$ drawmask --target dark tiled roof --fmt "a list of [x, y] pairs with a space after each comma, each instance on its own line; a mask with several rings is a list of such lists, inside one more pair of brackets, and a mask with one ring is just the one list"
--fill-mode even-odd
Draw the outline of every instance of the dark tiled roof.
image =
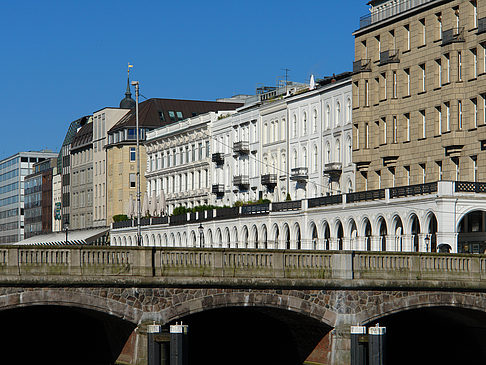
[[[170, 99], [159, 99], [153, 98], [145, 101], [139, 104], [139, 125], [140, 127], [153, 129], [179, 121], [196, 115], [214, 111], [234, 110], [244, 104], [240, 103], [223, 102], [209, 101], [186, 100]], [[111, 133], [128, 126], [135, 126], [136, 122], [135, 109], [133, 109], [119, 120], [107, 133]], [[172, 120], [169, 115], [169, 110], [176, 114], [175, 120]], [[182, 113], [182, 118], [177, 118], [177, 112]], [[160, 113], [163, 113], [163, 121]]]
[[71, 151], [84, 147], [91, 144], [92, 143], [93, 135], [93, 123], [87, 123], [78, 130], [71, 143]]

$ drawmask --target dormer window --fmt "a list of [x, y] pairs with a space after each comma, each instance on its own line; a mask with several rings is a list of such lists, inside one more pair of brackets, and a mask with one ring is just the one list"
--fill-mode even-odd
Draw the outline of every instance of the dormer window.
[[159, 113], [159, 117], [161, 122], [164, 122], [165, 120], [164, 112], [162, 111], [157, 112]]
[[175, 122], [176, 120], [176, 115], [174, 111], [168, 111], [169, 117], [172, 122]]

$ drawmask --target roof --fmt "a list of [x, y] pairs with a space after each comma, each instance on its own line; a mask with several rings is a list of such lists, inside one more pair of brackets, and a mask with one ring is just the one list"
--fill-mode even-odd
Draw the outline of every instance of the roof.
[[[234, 110], [244, 104], [242, 103], [207, 101], [151, 98], [139, 104], [139, 126], [145, 128], [158, 128], [181, 120], [212, 111]], [[109, 133], [131, 126], [136, 127], [136, 122], [135, 109], [131, 109], [128, 113], [117, 122], [108, 132]], [[172, 116], [168, 113], [172, 111]]]
[[78, 130], [71, 143], [71, 151], [72, 151], [76, 149], [84, 147], [87, 145], [91, 145], [93, 138], [93, 123], [87, 123]]

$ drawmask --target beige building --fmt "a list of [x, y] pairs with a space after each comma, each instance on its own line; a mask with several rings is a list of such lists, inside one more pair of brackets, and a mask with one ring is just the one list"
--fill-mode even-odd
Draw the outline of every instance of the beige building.
[[[93, 113], [93, 203], [93, 226], [98, 227], [108, 225], [111, 221], [111, 216], [107, 215], [107, 171], [106, 167], [107, 163], [107, 151], [105, 148], [108, 142], [108, 131], [126, 114], [131, 110], [120, 108], [105, 108]], [[106, 217], [110, 217], [109, 221]]]
[[370, 15], [361, 18], [360, 29], [354, 32], [355, 40], [355, 61], [353, 65], [353, 161], [357, 166], [356, 185], [358, 191], [424, 183], [441, 180], [486, 181], [486, 127], [486, 3], [481, 0], [456, 0], [450, 1], [428, 0], [370, 1]]
[[52, 232], [60, 232], [62, 229], [62, 215], [61, 211], [62, 207], [62, 175], [58, 171], [56, 166], [53, 170], [52, 185]]
[[72, 141], [70, 150], [71, 156], [71, 187], [70, 191], [71, 197], [71, 216], [70, 229], [80, 229], [91, 228], [93, 225], [93, 145], [92, 141], [93, 133], [93, 123], [90, 121], [79, 129]]
[[[130, 198], [136, 201], [137, 181], [136, 150], [136, 120], [135, 109], [132, 109], [114, 125], [108, 129], [108, 140], [105, 148], [108, 164], [107, 169], [106, 202], [106, 214], [107, 224], [111, 223], [114, 215], [124, 214], [128, 215]], [[171, 124], [212, 111], [225, 110], [233, 110], [243, 104], [229, 101], [225, 102], [165, 99], [154, 99], [147, 100], [139, 104], [139, 120], [140, 142], [144, 142], [148, 131]], [[145, 146], [140, 145], [140, 186], [142, 202], [146, 191], [146, 183], [145, 174], [147, 170], [147, 158]]]

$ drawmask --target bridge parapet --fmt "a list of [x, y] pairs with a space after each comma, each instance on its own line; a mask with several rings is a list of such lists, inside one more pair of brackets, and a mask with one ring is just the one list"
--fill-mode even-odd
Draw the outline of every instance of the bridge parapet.
[[471, 288], [486, 287], [486, 255], [457, 255], [429, 253], [398, 253], [351, 251], [325, 251], [214, 249], [188, 248], [111, 247], [107, 248], [82, 246], [57, 248], [37, 246], [3, 246], [0, 250], [0, 283], [38, 283], [55, 285], [84, 282], [102, 285], [114, 282], [124, 285], [140, 284], [145, 285], [169, 285], [278, 286], [288, 286], [290, 282], [297, 287], [418, 287]]

